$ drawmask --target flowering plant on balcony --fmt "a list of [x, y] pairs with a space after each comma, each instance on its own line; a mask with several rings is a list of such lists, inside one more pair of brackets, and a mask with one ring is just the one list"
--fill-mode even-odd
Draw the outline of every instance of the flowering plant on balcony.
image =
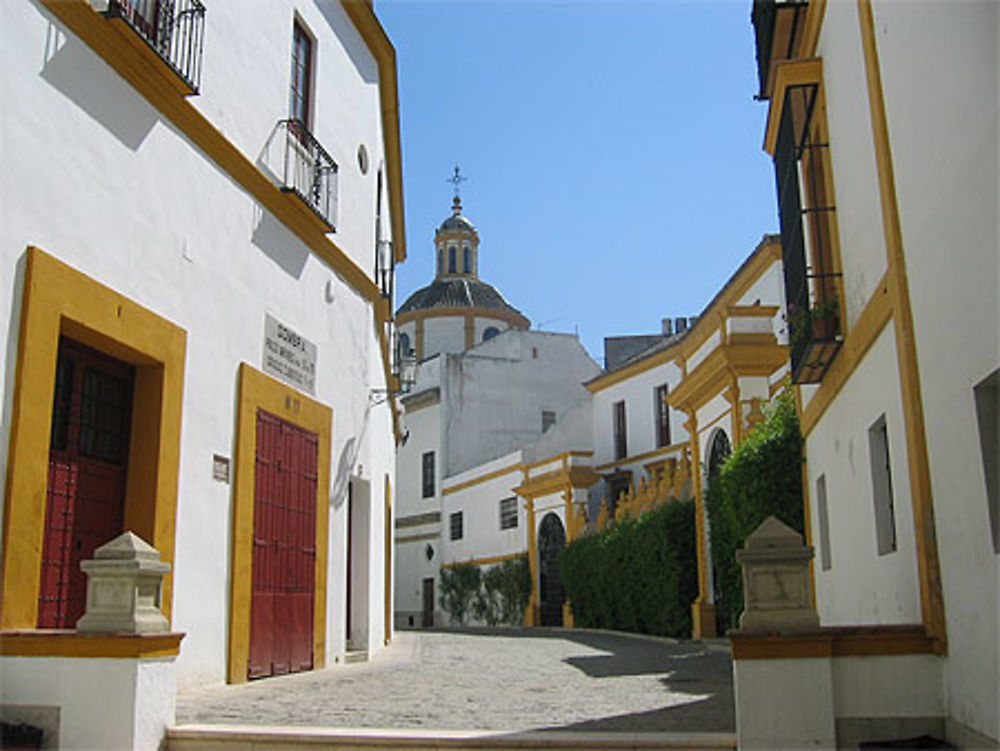
[[790, 304], [788, 316], [790, 343], [794, 346], [802, 342], [810, 340], [825, 340], [832, 339], [836, 334], [839, 328], [838, 305], [836, 299], [832, 299], [810, 305], [797, 308], [794, 304]]

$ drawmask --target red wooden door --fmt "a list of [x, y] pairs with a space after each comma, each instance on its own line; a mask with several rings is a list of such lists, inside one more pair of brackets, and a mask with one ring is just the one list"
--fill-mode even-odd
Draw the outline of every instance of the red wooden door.
[[85, 611], [86, 579], [79, 567], [81, 561], [92, 557], [94, 550], [122, 532], [128, 454], [133, 375], [131, 366], [63, 338], [59, 347], [52, 419], [45, 521], [38, 614], [38, 628], [72, 628]]
[[315, 583], [315, 555], [318, 439], [316, 435], [262, 410], [257, 411], [250, 655], [248, 675], [253, 678], [311, 669], [313, 664], [313, 614]]

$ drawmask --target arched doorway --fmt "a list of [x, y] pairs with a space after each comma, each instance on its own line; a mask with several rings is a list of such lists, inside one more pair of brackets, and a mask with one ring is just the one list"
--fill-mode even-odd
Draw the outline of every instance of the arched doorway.
[[565, 591], [559, 573], [559, 554], [564, 547], [566, 538], [564, 526], [558, 515], [550, 512], [542, 520], [538, 534], [539, 578], [539, 596], [540, 626], [563, 626], [563, 606], [565, 602]]
[[[712, 533], [707, 504], [704, 504], [708, 570], [708, 589], [712, 594], [712, 600], [716, 605], [716, 634], [724, 634], [729, 627], [728, 616], [728, 608], [723, 601], [723, 594], [721, 590], [721, 578], [716, 568], [712, 553]], [[732, 452], [731, 443], [724, 429], [716, 428], [708, 444], [705, 487], [707, 492], [713, 482], [717, 478], [722, 466]]]

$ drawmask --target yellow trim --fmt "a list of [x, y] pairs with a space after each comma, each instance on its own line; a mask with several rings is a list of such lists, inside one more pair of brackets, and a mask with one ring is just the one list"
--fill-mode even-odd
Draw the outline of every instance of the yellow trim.
[[555, 462], [560, 462], [564, 468], [570, 467], [569, 460], [574, 457], [586, 458], [587, 457], [592, 457], [594, 452], [591, 450], [568, 450], [531, 463], [524, 467], [526, 471], [530, 474], [530, 470]]
[[801, 60], [785, 61], [777, 64], [776, 68], [773, 94], [770, 103], [764, 141], [764, 150], [773, 157], [776, 146], [779, 125], [785, 97], [785, 90], [792, 86], [811, 84], [821, 84], [823, 77], [822, 58], [810, 58]]
[[689, 418], [685, 425], [690, 437], [691, 471], [695, 504], [697, 573], [699, 593], [692, 605], [692, 637], [697, 639], [715, 636], [714, 605], [711, 601], [711, 594], [708, 590], [707, 572], [710, 565], [706, 547], [706, 531], [704, 521], [704, 503], [702, 489], [702, 480], [699, 433], [696, 414], [693, 409], [686, 409]]
[[624, 465], [667, 456], [682, 450], [688, 442], [676, 443], [651, 451], [631, 457], [627, 457], [623, 459], [606, 463], [595, 467], [596, 472], [605, 472]]
[[257, 410], [265, 410], [318, 436], [318, 455], [316, 500], [315, 581], [313, 640], [313, 669], [325, 667], [328, 537], [332, 409], [241, 362], [239, 369], [232, 514], [231, 581], [229, 632], [228, 680], [232, 683], [246, 682], [249, 661], [253, 551], [255, 468]]
[[390, 208], [394, 255], [397, 263], [406, 261], [406, 249], [401, 149], [399, 115], [397, 68], [394, 48], [379, 21], [370, 3], [359, 3], [354, 0], [341, 0], [341, 4], [359, 32], [376, 61], [379, 72], [379, 83], [380, 107], [386, 165], [386, 175]]
[[[3, 565], [0, 586], [0, 628], [33, 629], [36, 625], [46, 501], [50, 431], [58, 344], [61, 333], [133, 365], [136, 375], [124, 524], [159, 550], [163, 561], [173, 563], [186, 337], [185, 331], [136, 303], [32, 246], [25, 253], [25, 274], [7, 468], [6, 501], [3, 524]], [[168, 573], [163, 582], [162, 609], [169, 620], [172, 603], [172, 575]]]
[[595, 393], [666, 363], [677, 359], [684, 378], [688, 375], [686, 369], [686, 358], [691, 356], [719, 327], [719, 319], [715, 314], [720, 311], [726, 311], [775, 263], [782, 260], [782, 247], [779, 241], [771, 241], [760, 244], [718, 294], [693, 327], [676, 343], [648, 357], [622, 368], [598, 377], [584, 384], [590, 393]]
[[450, 569], [455, 567], [468, 565], [481, 566], [490, 565], [516, 559], [526, 554], [524, 550], [522, 552], [472, 559], [465, 561], [456, 561], [442, 565], [441, 569]]
[[746, 345], [742, 344], [720, 345], [701, 361], [696, 368], [669, 393], [667, 399], [669, 404], [676, 409], [699, 408], [727, 387], [733, 377], [746, 376], [769, 376], [788, 361], [788, 348], [776, 343], [763, 345]]
[[775, 305], [731, 305], [726, 308], [724, 318], [743, 317], [756, 317], [771, 318], [779, 312], [781, 306]]
[[574, 488], [588, 488], [598, 482], [601, 478], [591, 467], [576, 467], [562, 468], [527, 480], [521, 485], [514, 489], [517, 494], [528, 499], [534, 499], [551, 493], [558, 490], [565, 491]]
[[464, 318], [468, 316], [504, 322], [517, 329], [529, 329], [530, 321], [521, 314], [508, 310], [491, 309], [476, 307], [436, 307], [402, 312], [397, 314], [396, 319], [397, 325], [402, 325], [411, 321], [421, 322], [430, 318], [453, 317]]
[[442, 489], [442, 495], [450, 495], [511, 473], [516, 472], [522, 469], [522, 465], [518, 462], [507, 467], [496, 470], [476, 478]]
[[825, 16], [827, 0], [810, 0], [805, 20], [805, 24], [799, 54], [803, 58], [809, 58], [815, 56], [819, 37]]
[[527, 502], [528, 525], [527, 525], [529, 564], [532, 584], [531, 593], [525, 615], [525, 625], [531, 627], [539, 624], [539, 615], [538, 611], [540, 599], [539, 586], [539, 570], [536, 528], [536, 518], [533, 499], [528, 497]]
[[892, 307], [905, 430], [917, 553], [922, 619], [928, 636], [936, 641], [937, 648], [943, 653], [946, 649], [946, 624], [934, 516], [934, 511], [916, 343], [910, 300], [889, 133], [872, 10], [870, 0], [857, 0], [870, 109], [888, 266], [888, 288]]
[[465, 345], [465, 349], [471, 349], [475, 344], [475, 316], [469, 313], [466, 313], [464, 323]]
[[384, 496], [385, 502], [384, 519], [384, 546], [385, 550], [383, 563], [384, 571], [384, 644], [388, 645], [391, 641], [392, 609], [393, 523], [392, 512], [392, 488], [390, 476], [387, 472], [384, 477]]
[[905, 625], [899, 626], [885, 625], [879, 626], [845, 627], [824, 628], [802, 634], [755, 634], [736, 632], [731, 637], [733, 660], [772, 659], [831, 658], [854, 656], [874, 656], [920, 654], [934, 653], [934, 640], [926, 634], [923, 625]]
[[801, 429], [803, 436], [808, 436], [846, 382], [878, 337], [892, 316], [892, 306], [888, 292], [888, 278], [886, 274], [881, 280], [871, 298], [866, 304], [851, 330], [845, 338], [841, 348], [825, 375], [820, 385], [800, 415]]
[[0, 631], [0, 656], [42, 657], [98, 658], [129, 659], [175, 657], [179, 654], [181, 641], [186, 634], [180, 633], [152, 634], [80, 634], [70, 631], [37, 630], [33, 631]]

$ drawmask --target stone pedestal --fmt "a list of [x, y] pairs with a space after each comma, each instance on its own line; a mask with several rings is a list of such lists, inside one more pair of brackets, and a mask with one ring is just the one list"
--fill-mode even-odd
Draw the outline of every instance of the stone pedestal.
[[75, 625], [79, 633], [128, 633], [132, 634], [163, 633], [169, 631], [169, 623], [160, 610], [163, 578], [170, 569], [170, 565], [161, 561], [159, 552], [131, 532], [126, 532], [96, 550], [93, 559], [81, 562], [81, 568], [88, 576], [86, 612]]
[[803, 545], [802, 536], [772, 515], [747, 537], [744, 548], [736, 553], [737, 560], [741, 564], [745, 607], [740, 619], [740, 629], [745, 632], [771, 632], [815, 629], [819, 627], [819, 618], [811, 604], [811, 587], [808, 566], [813, 556], [813, 547]]

